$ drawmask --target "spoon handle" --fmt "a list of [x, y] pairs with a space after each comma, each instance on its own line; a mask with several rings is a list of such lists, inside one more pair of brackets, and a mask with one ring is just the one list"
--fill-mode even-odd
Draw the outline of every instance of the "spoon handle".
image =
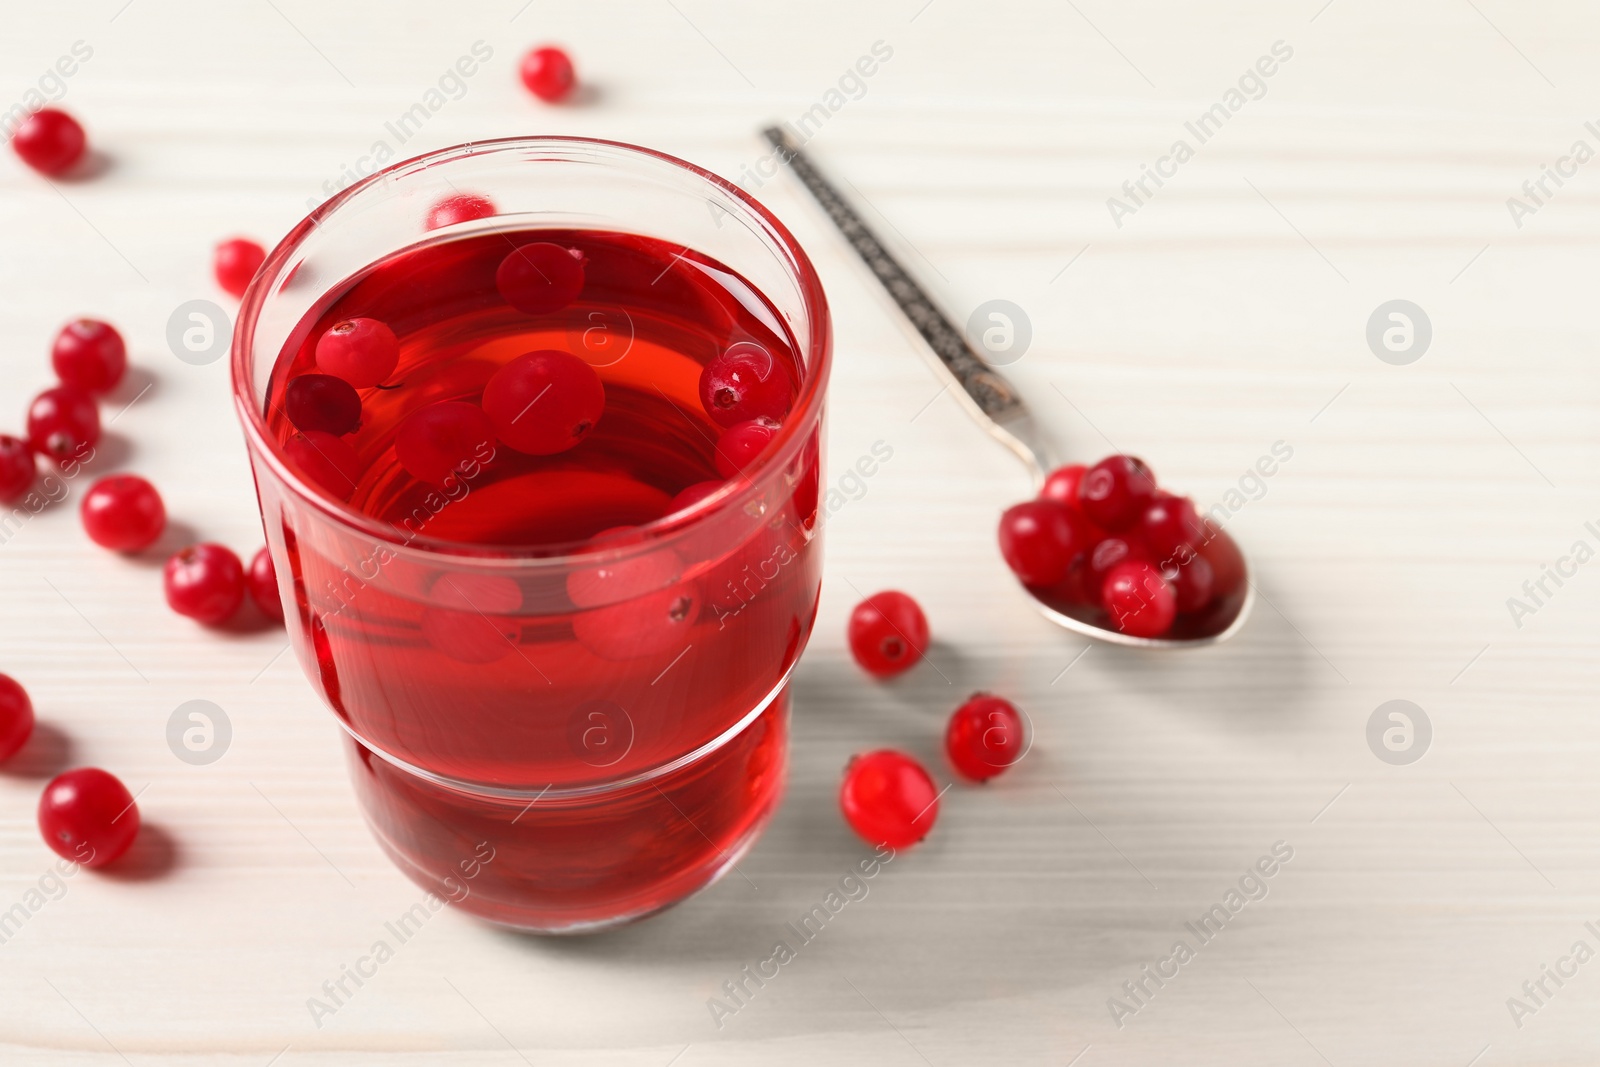
[[1053, 452], [1014, 387], [983, 360], [960, 330], [943, 312], [897, 258], [893, 256], [829, 180], [823, 177], [793, 137], [776, 125], [762, 131], [780, 159], [796, 175], [927, 344], [936, 366], [956, 386], [968, 412], [991, 434], [1013, 451], [1028, 467], [1037, 487], [1053, 465]]

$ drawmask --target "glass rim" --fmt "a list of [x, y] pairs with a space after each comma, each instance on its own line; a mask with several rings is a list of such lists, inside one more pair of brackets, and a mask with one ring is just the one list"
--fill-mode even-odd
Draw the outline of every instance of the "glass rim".
[[[728, 179], [668, 153], [616, 140], [562, 135], [531, 135], [466, 142], [398, 161], [348, 186], [308, 213], [272, 248], [242, 298], [231, 340], [230, 367], [232, 397], [252, 456], [260, 458], [298, 499], [340, 524], [392, 545], [398, 551], [413, 550], [488, 564], [518, 559], [559, 566], [563, 561], [617, 553], [689, 527], [753, 496], [759, 483], [794, 460], [804, 444], [805, 428], [818, 425], [832, 363], [831, 318], [823, 287], [810, 258], [786, 226], [759, 201]], [[744, 209], [761, 228], [761, 236], [779, 252], [796, 283], [810, 334], [803, 357], [807, 372], [794, 407], [770, 447], [751, 468], [725, 481], [721, 488], [687, 508], [637, 526], [629, 536], [527, 545], [477, 545], [407, 532], [320, 492], [295, 470], [270, 434], [253, 385], [253, 344], [256, 325], [280, 273], [291, 256], [324, 221], [364, 191], [406, 173], [423, 170], [450, 160], [499, 151], [561, 147], [608, 150], [618, 155], [663, 163], [715, 188]]]

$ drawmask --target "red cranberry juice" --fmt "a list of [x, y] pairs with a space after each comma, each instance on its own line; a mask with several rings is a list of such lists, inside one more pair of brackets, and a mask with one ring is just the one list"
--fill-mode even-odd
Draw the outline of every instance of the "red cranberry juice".
[[[743, 278], [708, 257], [646, 237], [599, 231], [525, 230], [434, 241], [397, 254], [334, 289], [294, 331], [273, 370], [267, 422], [299, 473], [388, 532], [387, 538], [301, 517], [290, 502], [262, 501], [293, 598], [289, 626], [303, 664], [349, 732], [358, 793], [385, 849], [418, 882], [493, 920], [536, 929], [571, 929], [655, 910], [716, 877], [753, 838], [782, 794], [788, 702], [778, 691], [811, 630], [820, 585], [818, 425], [781, 468], [717, 456], [732, 393], [703, 394], [705, 366], [732, 351], [762, 354], [768, 391], [792, 406], [807, 373], [780, 313]], [[394, 334], [399, 360], [380, 382], [358, 387], [359, 419], [351, 426], [348, 391], [337, 381], [313, 396], [301, 379], [334, 366], [360, 382], [362, 372], [318, 342], [350, 319], [376, 320]], [[597, 372], [604, 399], [597, 418], [584, 407], [590, 394], [558, 377], [507, 395], [518, 358], [534, 352], [573, 355]], [[535, 262], [530, 290], [504, 270], [508, 256], [530, 245], [554, 246], [580, 266], [574, 287], [567, 262]], [[461, 421], [435, 433], [417, 413], [444, 403]], [[786, 409], [757, 424], [748, 456], [758, 456]], [[692, 502], [731, 479], [731, 499]], [[551, 557], [520, 569], [508, 555]], [[493, 434], [478, 412], [497, 413]]]

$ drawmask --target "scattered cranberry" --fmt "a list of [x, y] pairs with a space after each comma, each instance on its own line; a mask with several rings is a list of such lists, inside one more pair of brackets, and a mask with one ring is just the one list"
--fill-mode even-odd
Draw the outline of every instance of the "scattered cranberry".
[[1171, 627], [1177, 612], [1174, 589], [1153, 565], [1140, 559], [1119, 564], [1107, 575], [1103, 592], [1104, 605], [1121, 632], [1137, 637], [1152, 638], [1165, 634]]
[[103, 393], [115, 387], [123, 377], [127, 364], [125, 343], [118, 331], [106, 322], [81, 318], [64, 326], [56, 338], [52, 350], [52, 366], [62, 383], [92, 393]]
[[46, 107], [26, 117], [16, 128], [12, 138], [12, 146], [20, 158], [35, 171], [51, 176], [59, 176], [72, 168], [83, 155], [87, 142], [84, 130], [76, 120], [63, 111]]
[[470, 194], [455, 194], [442, 199], [431, 208], [424, 223], [427, 230], [433, 230], [477, 219], [491, 217], [498, 213], [494, 203], [486, 197]]
[[27, 422], [29, 442], [34, 449], [63, 465], [70, 461], [82, 461], [100, 438], [99, 413], [93, 398], [82, 390], [69, 385], [61, 385], [40, 393], [30, 405]]
[[677, 493], [672, 499], [668, 508], [668, 513], [686, 510], [719, 491], [727, 483], [716, 480], [709, 480], [692, 484]]
[[929, 628], [925, 615], [916, 601], [905, 593], [891, 590], [877, 593], [865, 599], [853, 609], [847, 627], [848, 643], [857, 662], [872, 675], [883, 678], [899, 674], [913, 666], [923, 654], [929, 644]]
[[500, 368], [488, 381], [481, 401], [497, 438], [512, 449], [530, 455], [551, 455], [574, 447], [594, 428], [605, 408], [605, 389], [598, 374], [588, 363], [564, 351], [543, 350], [526, 353]]
[[980, 693], [975, 694], [952, 714], [945, 734], [945, 750], [952, 765], [962, 776], [975, 781], [984, 781], [1005, 771], [1022, 757], [1027, 747], [1026, 727], [1020, 713], [1010, 702], [996, 696]]
[[9, 759], [26, 743], [34, 728], [35, 718], [31, 701], [25, 689], [14, 679], [8, 675], [0, 674], [0, 762]]
[[394, 372], [399, 360], [399, 345], [395, 334], [385, 323], [369, 318], [354, 318], [334, 323], [318, 340], [315, 351], [316, 364], [323, 373], [335, 376], [358, 388], [368, 388], [380, 385]]
[[703, 408], [717, 424], [726, 428], [760, 417], [779, 421], [786, 416], [793, 398], [793, 388], [785, 372], [766, 349], [753, 342], [739, 342], [706, 364], [700, 376], [699, 392]]
[[1181, 563], [1175, 560], [1164, 561], [1161, 566], [1161, 575], [1173, 586], [1177, 608], [1178, 613], [1191, 613], [1201, 611], [1212, 601], [1215, 584], [1214, 572], [1210, 563], [1202, 556], [1196, 555]]
[[1162, 562], [1189, 558], [1202, 537], [1202, 531], [1194, 506], [1189, 499], [1158, 491], [1145, 506], [1131, 533], [1141, 540], [1154, 558]]
[[716, 441], [714, 460], [716, 468], [723, 477], [730, 478], [753, 465], [780, 429], [780, 424], [769, 418], [762, 417], [735, 425], [725, 430]]
[[300, 431], [319, 431], [339, 436], [353, 432], [359, 425], [362, 413], [361, 400], [354, 387], [344, 379], [330, 374], [302, 374], [290, 380], [284, 393], [284, 410], [290, 422]]
[[894, 750], [878, 750], [855, 757], [846, 768], [839, 796], [841, 809], [851, 828], [871, 846], [885, 845], [897, 849], [906, 848], [924, 839], [936, 821], [939, 808], [939, 794], [926, 770], [913, 757]]
[[1052, 501], [1074, 509], [1079, 507], [1079, 486], [1086, 469], [1084, 465], [1069, 465], [1058, 468], [1049, 474], [1039, 494], [1039, 499]]
[[139, 832], [140, 816], [133, 797], [120, 780], [104, 770], [91, 767], [64, 772], [46, 785], [38, 807], [38, 822], [42, 836], [49, 847], [62, 857], [92, 868], [106, 866], [125, 853]]
[[338, 500], [348, 500], [362, 474], [361, 462], [352, 445], [343, 438], [319, 431], [305, 431], [293, 435], [284, 445], [285, 455], [302, 470], [311, 481]]
[[167, 602], [174, 611], [208, 625], [219, 625], [231, 618], [241, 605], [245, 595], [245, 577], [243, 567], [237, 555], [223, 545], [203, 543], [188, 547], [170, 558], [164, 567], [164, 586]]
[[21, 497], [32, 485], [37, 473], [35, 452], [28, 442], [16, 437], [0, 434], [0, 503], [12, 503]]
[[275, 567], [268, 549], [263, 546], [253, 558], [246, 575], [247, 592], [263, 615], [277, 622], [283, 622], [285, 615], [280, 593], [276, 580]]
[[1079, 506], [1091, 521], [1109, 531], [1121, 531], [1134, 523], [1156, 490], [1155, 480], [1148, 467], [1139, 458], [1123, 455], [1113, 455], [1102, 460], [1084, 473], [1079, 484]]
[[1065, 578], [1074, 561], [1087, 547], [1087, 533], [1078, 516], [1066, 507], [1049, 500], [1034, 500], [1015, 505], [1003, 513], [999, 526], [999, 539], [1002, 555], [1017, 577], [1026, 585], [1042, 587], [1053, 586]]
[[483, 462], [494, 439], [494, 429], [488, 416], [476, 405], [459, 401], [447, 401], [429, 405], [409, 414], [400, 425], [395, 442], [396, 457], [403, 468], [419, 481], [437, 485], [443, 484], [453, 475], [460, 477], [472, 462]]
[[565, 51], [556, 47], [546, 46], [533, 49], [522, 59], [520, 66], [520, 77], [527, 89], [543, 101], [556, 104], [567, 98], [574, 88], [576, 79], [573, 64]]
[[519, 311], [531, 315], [541, 315], [560, 310], [574, 301], [584, 287], [585, 263], [581, 251], [548, 242], [535, 242], [517, 247], [503, 259], [496, 271], [496, 286], [503, 299]]
[[259, 243], [243, 238], [235, 238], [219, 243], [215, 248], [213, 266], [216, 281], [227, 292], [236, 297], [242, 297], [266, 258], [266, 251]]
[[84, 497], [80, 510], [83, 524], [91, 540], [102, 547], [120, 552], [136, 552], [148, 547], [159, 538], [166, 525], [166, 514], [161, 496], [150, 482], [136, 475], [120, 474], [104, 477], [92, 485]]

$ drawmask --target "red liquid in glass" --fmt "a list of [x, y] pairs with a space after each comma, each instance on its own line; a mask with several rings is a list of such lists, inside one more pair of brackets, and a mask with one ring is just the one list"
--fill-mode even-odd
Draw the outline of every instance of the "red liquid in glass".
[[[603, 541], [612, 555], [506, 577], [508, 554], [569, 555], [598, 532], [666, 519], [674, 493], [717, 476], [712, 449], [721, 430], [700, 406], [702, 366], [737, 342], [758, 343], [800, 392], [806, 371], [780, 314], [745, 280], [709, 258], [649, 238], [593, 230], [524, 230], [437, 241], [394, 255], [333, 290], [289, 337], [268, 386], [267, 420], [280, 445], [295, 433], [282, 408], [288, 381], [315, 370], [316, 339], [339, 320], [360, 316], [384, 321], [400, 339], [400, 365], [381, 387], [361, 390], [362, 423], [348, 436], [362, 471], [345, 502], [413, 546], [447, 541], [453, 557], [394, 551], [390, 540], [297, 529], [264, 498], [270, 536], [288, 560], [295, 604], [288, 622], [307, 672], [348, 728], [358, 793], [385, 849], [416, 881], [490, 919], [533, 929], [572, 929], [651, 912], [715, 878], [753, 838], [781, 796], [787, 739], [787, 698], [777, 692], [811, 630], [821, 570], [817, 531], [818, 445], [815, 431], [779, 472], [755, 472], [759, 494], [699, 505], [691, 516]], [[417, 482], [395, 460], [394, 437], [405, 415], [437, 400], [478, 401], [491, 374], [518, 355], [540, 349], [563, 349], [594, 365], [606, 389], [605, 413], [578, 446], [553, 456], [526, 456], [497, 443], [442, 487]], [[584, 287], [570, 305], [536, 316], [512, 308], [495, 287], [495, 269], [517, 245], [546, 241], [582, 252]], [[481, 555], [494, 573], [477, 573], [460, 555]]]

